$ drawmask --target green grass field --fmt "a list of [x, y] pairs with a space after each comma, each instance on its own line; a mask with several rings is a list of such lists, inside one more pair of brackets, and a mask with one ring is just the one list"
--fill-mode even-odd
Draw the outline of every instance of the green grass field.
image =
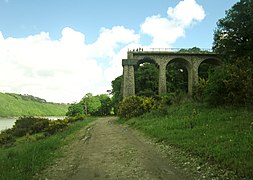
[[33, 175], [34, 175], [38, 172], [45, 167], [57, 157], [61, 156], [61, 152], [57, 150], [64, 145], [69, 142], [70, 142], [76, 132], [82, 128], [88, 125], [95, 118], [86, 118], [85, 120], [77, 122], [72, 124], [63, 131], [49, 137], [43, 139], [37, 140], [31, 141], [32, 136], [29, 141], [25, 141], [21, 138], [20, 142], [17, 141], [16, 145], [8, 148], [4, 147], [0, 148], [0, 179], [7, 180], [17, 180], [32, 179]]
[[27, 96], [15, 94], [0, 93], [0, 117], [14, 117], [27, 115], [28, 116], [63, 116], [67, 113], [68, 105], [62, 104], [57, 104], [45, 102], [41, 99], [30, 96]]
[[140, 117], [131, 119], [127, 121], [127, 124], [140, 130], [159, 141], [175, 146], [201, 158], [205, 161], [207, 160], [220, 165], [226, 169], [236, 172], [239, 176], [248, 178], [253, 176], [253, 112], [240, 108], [234, 108], [230, 107], [224, 108], [211, 108], [202, 104], [187, 103], [182, 105], [175, 105], [159, 111], [148, 113]]

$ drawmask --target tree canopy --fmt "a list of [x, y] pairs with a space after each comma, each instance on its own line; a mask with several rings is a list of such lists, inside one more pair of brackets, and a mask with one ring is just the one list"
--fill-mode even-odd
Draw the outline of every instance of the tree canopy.
[[93, 96], [91, 93], [87, 93], [82, 99], [80, 102], [83, 106], [85, 111], [85, 114], [91, 114], [95, 112], [101, 107], [101, 103], [98, 97], [97, 96]]
[[111, 94], [113, 95], [112, 100], [112, 106], [115, 114], [117, 114], [117, 110], [120, 102], [123, 98], [123, 93], [122, 95], [121, 87], [123, 78], [122, 74], [121, 76], [119, 76], [112, 81], [111, 83], [112, 87], [112, 91]]
[[82, 114], [97, 116], [103, 116], [110, 115], [112, 110], [112, 101], [110, 97], [106, 94], [104, 94], [93, 96], [91, 93], [87, 93], [78, 103], [71, 104], [68, 109], [67, 116], [76, 116]]
[[253, 54], [253, 0], [241, 0], [232, 7], [232, 8], [226, 11], [226, 16], [217, 22], [217, 27], [214, 33], [214, 40], [213, 47], [214, 51], [221, 55], [228, 62], [234, 62], [239, 57], [248, 57], [252, 62]]
[[206, 90], [206, 96], [209, 101], [213, 104], [218, 105], [222, 104], [245, 105], [253, 105], [253, 85], [252, 81], [253, 77], [253, 0], [240, 0], [227, 11], [226, 12], [226, 16], [217, 22], [217, 28], [214, 33], [214, 40], [213, 47], [214, 51], [218, 53], [222, 58], [224, 62], [223, 66], [212, 73], [208, 84]]

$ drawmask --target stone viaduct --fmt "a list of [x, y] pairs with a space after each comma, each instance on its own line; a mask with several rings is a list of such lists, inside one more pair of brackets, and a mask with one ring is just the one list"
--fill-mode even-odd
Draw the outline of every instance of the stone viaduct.
[[131, 96], [135, 95], [135, 81], [134, 72], [140, 64], [147, 62], [156, 64], [159, 68], [159, 95], [167, 94], [166, 83], [166, 68], [168, 64], [176, 62], [181, 64], [187, 68], [188, 74], [188, 92], [190, 96], [192, 95], [194, 86], [198, 84], [198, 69], [201, 63], [208, 63], [217, 64], [217, 65], [221, 63], [221, 61], [216, 54], [210, 52], [208, 53], [183, 53], [168, 51], [128, 51], [127, 55], [127, 59], [122, 59], [123, 71], [123, 97]]

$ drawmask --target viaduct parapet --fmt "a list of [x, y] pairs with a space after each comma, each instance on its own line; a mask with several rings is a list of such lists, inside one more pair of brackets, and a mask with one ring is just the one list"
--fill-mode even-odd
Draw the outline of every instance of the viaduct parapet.
[[128, 51], [127, 58], [122, 60], [123, 72], [123, 97], [131, 96], [135, 95], [135, 81], [134, 72], [138, 67], [141, 64], [146, 62], [153, 63], [157, 65], [159, 69], [159, 95], [167, 94], [166, 83], [166, 67], [171, 63], [177, 62], [185, 66], [188, 72], [188, 92], [190, 96], [193, 94], [193, 88], [197, 85], [198, 81], [198, 70], [201, 64], [202, 63], [221, 64], [221, 61], [216, 54], [210, 52], [206, 53], [185, 53], [165, 51]]

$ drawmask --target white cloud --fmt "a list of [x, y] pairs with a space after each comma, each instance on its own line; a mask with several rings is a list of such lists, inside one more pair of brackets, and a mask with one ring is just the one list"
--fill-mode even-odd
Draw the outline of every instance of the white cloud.
[[149, 35], [153, 38], [152, 44], [149, 46], [158, 47], [170, 47], [178, 38], [186, 36], [185, 35], [185, 29], [189, 26], [195, 22], [197, 22], [203, 20], [205, 16], [205, 13], [202, 7], [203, 6], [198, 5], [195, 0], [184, 0], [179, 2], [175, 8], [169, 7], [167, 12], [168, 16], [169, 17], [161, 17], [160, 15], [150, 16], [152, 17], [147, 17], [143, 24], [141, 24], [141, 29], [142, 33]]
[[125, 27], [121, 26], [116, 26], [111, 29], [103, 28], [101, 28], [100, 34], [96, 42], [90, 45], [89, 48], [90, 54], [91, 56], [94, 55], [97, 57], [103, 57], [101, 58], [109, 57], [111, 58], [115, 56], [116, 54], [115, 49], [121, 48], [123, 44], [123, 46], [125, 46], [133, 42], [138, 42], [140, 38], [141, 37], [137, 34], [135, 34], [133, 30], [127, 29]]
[[[94, 94], [106, 93], [106, 90], [110, 89], [111, 81], [122, 74], [122, 59], [127, 57], [127, 50], [139, 47], [169, 47], [180, 37], [185, 36], [185, 29], [195, 22], [201, 21], [205, 16], [203, 8], [197, 4], [194, 0], [183, 0], [174, 8], [169, 7], [167, 12], [169, 17], [162, 17], [158, 15], [147, 17], [141, 25], [141, 34], [136, 34], [133, 30], [120, 26], [115, 26], [110, 29], [106, 28], [101, 28], [100, 34], [95, 42], [91, 44], [86, 43], [84, 34], [66, 26], [62, 31], [62, 37], [58, 40], [52, 40], [48, 32], [42, 32], [35, 35], [22, 38], [4, 38], [0, 31], [0, 92], [11, 92], [25, 94], [29, 94], [43, 98], [49, 101], [58, 102], [70, 102], [79, 101], [86, 93], [91, 92]], [[151, 44], [147, 45], [141, 45], [140, 40], [143, 34], [150, 35], [153, 39]]]
[[167, 12], [168, 16], [172, 18], [174, 22], [177, 22], [177, 24], [183, 27], [186, 27], [190, 25], [195, 22], [203, 20], [205, 16], [205, 13], [203, 7], [197, 4], [195, 0], [183, 0], [185, 1], [180, 1], [176, 7], [175, 8], [169, 7]]
[[178, 37], [184, 36], [184, 29], [176, 25], [174, 21], [170, 21], [169, 19], [160, 17], [160, 15], [155, 16], [147, 17], [145, 21], [141, 26], [141, 29], [143, 33], [152, 36], [153, 40], [152, 44], [150, 46], [161, 48], [162, 47], [168, 47], [178, 39]]
[[[115, 49], [121, 44], [126, 45], [133, 42], [138, 41], [139, 37], [131, 30], [121, 27], [115, 27], [111, 29], [107, 29], [103, 28], [97, 41], [93, 44], [85, 44], [85, 36], [81, 33], [74, 30], [71, 28], [67, 27], [62, 30], [62, 37], [58, 40], [52, 40], [48, 33], [42, 32], [36, 35], [23, 38], [4, 38], [0, 31], [0, 91], [9, 92], [14, 92], [24, 94], [30, 94], [44, 98], [49, 101], [60, 102], [69, 102], [78, 101], [84, 94], [89, 92], [98, 93], [106, 93], [106, 89], [110, 89], [110, 83], [112, 79], [105, 76], [110, 68], [114, 78], [122, 73], [121, 70], [121, 57], [112, 63], [114, 57], [118, 57]], [[111, 58], [106, 67], [102, 67], [96, 60], [104, 56]]]

